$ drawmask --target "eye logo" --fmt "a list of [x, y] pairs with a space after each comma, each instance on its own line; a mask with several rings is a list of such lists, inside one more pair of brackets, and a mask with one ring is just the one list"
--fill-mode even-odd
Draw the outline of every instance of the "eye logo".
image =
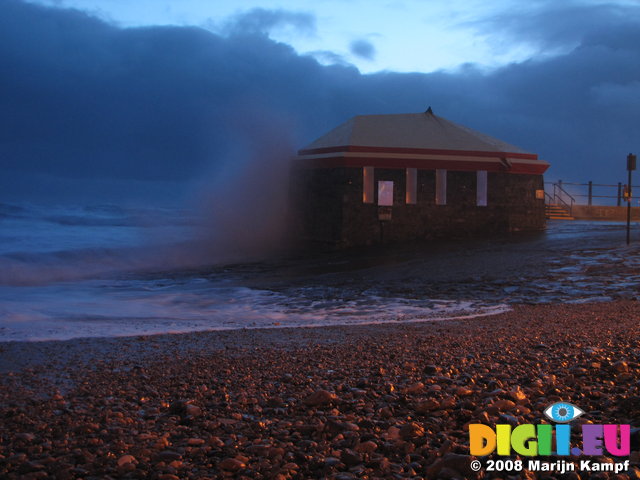
[[548, 406], [543, 413], [551, 420], [558, 423], [567, 423], [576, 419], [585, 413], [585, 412], [578, 407], [569, 403], [563, 402], [559, 402]]

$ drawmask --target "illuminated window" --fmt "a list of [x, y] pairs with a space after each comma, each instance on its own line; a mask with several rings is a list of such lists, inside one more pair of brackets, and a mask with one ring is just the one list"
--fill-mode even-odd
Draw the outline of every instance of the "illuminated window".
[[378, 206], [393, 206], [393, 181], [378, 181]]
[[406, 194], [405, 198], [406, 204], [417, 204], [417, 168], [406, 168]]
[[363, 167], [363, 203], [374, 203], [374, 167]]
[[447, 199], [447, 170], [441, 169], [436, 169], [436, 205], [446, 205]]
[[487, 198], [488, 182], [487, 177], [488, 179], [487, 171], [477, 171], [477, 206], [487, 206]]

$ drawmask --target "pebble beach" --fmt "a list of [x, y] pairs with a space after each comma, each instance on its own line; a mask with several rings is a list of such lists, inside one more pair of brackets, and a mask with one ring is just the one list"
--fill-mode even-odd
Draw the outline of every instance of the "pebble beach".
[[[480, 318], [404, 324], [241, 330], [64, 341], [0, 343], [0, 479], [203, 479], [410, 478], [414, 479], [515, 478], [640, 478], [640, 304], [630, 299], [610, 302], [571, 304], [515, 305], [511, 311]], [[586, 413], [574, 422], [631, 424], [630, 467], [623, 472], [505, 472], [473, 471], [470, 467], [468, 424], [545, 423], [544, 408], [560, 400], [579, 406]], [[609, 463], [620, 460], [600, 456], [599, 462]]]

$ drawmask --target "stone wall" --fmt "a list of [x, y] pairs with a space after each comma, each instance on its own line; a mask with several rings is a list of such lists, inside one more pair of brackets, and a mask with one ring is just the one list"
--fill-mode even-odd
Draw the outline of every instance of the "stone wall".
[[[482, 207], [476, 206], [476, 172], [447, 171], [447, 205], [435, 205], [436, 176], [434, 170], [418, 170], [417, 204], [409, 205], [405, 204], [405, 169], [375, 169], [374, 182], [375, 204], [363, 204], [363, 181], [361, 168], [317, 168], [297, 170], [293, 176], [293, 193], [296, 215], [295, 235], [304, 243], [331, 248], [340, 248], [407, 241], [484, 236], [517, 231], [533, 231], [545, 229], [544, 201], [535, 198], [535, 190], [544, 188], [542, 176], [488, 173], [488, 206]], [[381, 208], [377, 204], [377, 185], [380, 180], [394, 181], [394, 200], [390, 220], [380, 221], [379, 216]]]
[[[622, 221], [626, 222], [627, 216], [627, 207], [626, 204], [622, 206], [597, 206], [575, 205], [572, 208], [572, 216], [578, 220], [592, 220], [615, 221]], [[636, 207], [631, 207], [631, 218], [635, 221], [640, 220], [640, 208]]]

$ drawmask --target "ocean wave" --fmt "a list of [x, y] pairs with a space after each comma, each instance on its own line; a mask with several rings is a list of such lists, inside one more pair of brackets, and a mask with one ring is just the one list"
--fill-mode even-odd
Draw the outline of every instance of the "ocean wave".
[[152, 263], [148, 253], [143, 249], [116, 249], [99, 248], [95, 249], [84, 249], [69, 251], [58, 251], [42, 253], [17, 252], [0, 256], [0, 285], [12, 286], [43, 285], [56, 282], [80, 280], [133, 271], [149, 268]]
[[511, 308], [506, 305], [467, 300], [410, 299], [361, 295], [355, 298], [323, 303], [317, 302], [308, 303], [306, 299], [267, 290], [228, 285], [223, 281], [194, 277], [181, 280], [153, 280], [91, 281], [72, 286], [62, 284], [42, 287], [13, 290], [13, 298], [0, 304], [0, 341], [24, 341], [65, 340], [70, 338], [129, 336], [214, 330], [316, 327], [338, 325], [359, 325], [385, 323], [408, 323], [476, 317], [500, 313]]

